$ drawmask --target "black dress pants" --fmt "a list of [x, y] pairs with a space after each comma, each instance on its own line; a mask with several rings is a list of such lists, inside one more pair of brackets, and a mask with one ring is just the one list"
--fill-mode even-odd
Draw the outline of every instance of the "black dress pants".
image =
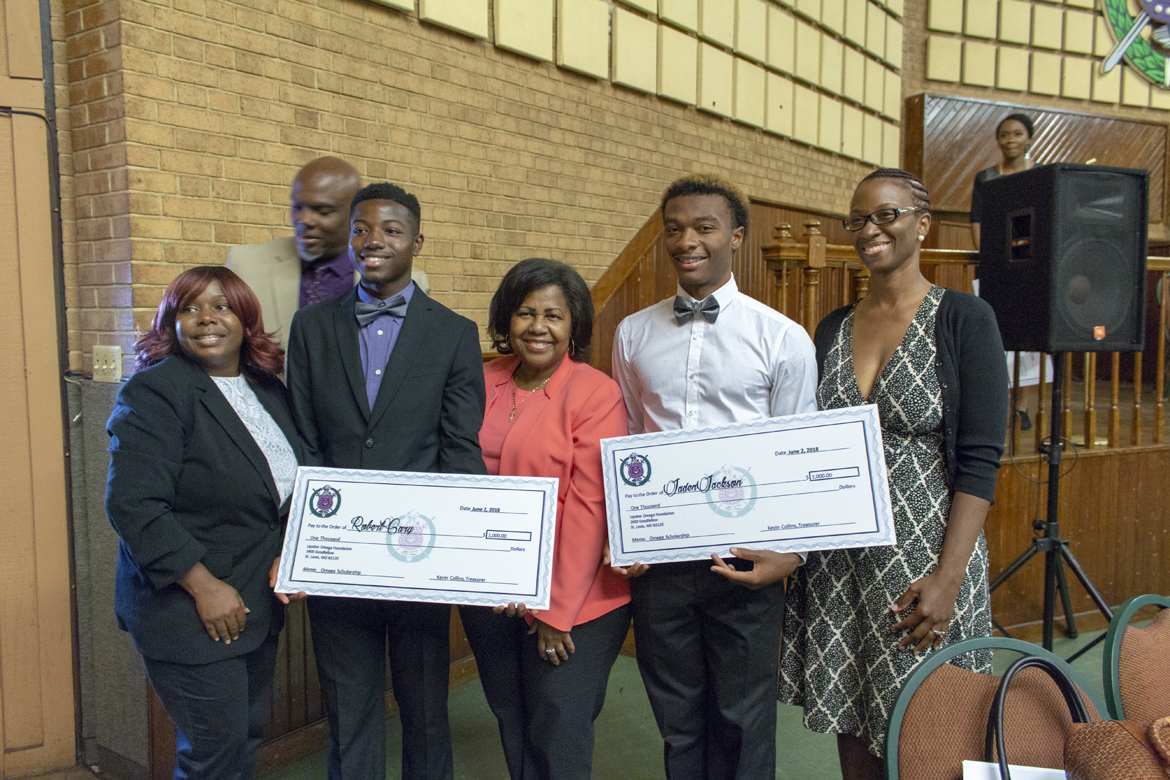
[[327, 759], [329, 780], [385, 780], [386, 770], [384, 693], [386, 657], [388, 651], [393, 690], [400, 712], [402, 731], [402, 780], [451, 780], [454, 772], [447, 704], [449, 673], [449, 605], [313, 596], [308, 599], [308, 613], [329, 733]]
[[[639, 667], [664, 744], [665, 773], [669, 780], [743, 780], [775, 777], [775, 761], [778, 657], [784, 614], [783, 581], [754, 591], [710, 572], [710, 562], [700, 561], [652, 565], [647, 573], [631, 581], [634, 629]], [[731, 560], [735, 568], [750, 569], [751, 561]]]
[[278, 646], [278, 635], [272, 634], [257, 648], [243, 655], [203, 665], [173, 663], [143, 658], [148, 679], [176, 728], [176, 759], [173, 777], [177, 780], [250, 780], [254, 777], [256, 760], [269, 710]]
[[505, 758], [512, 780], [587, 780], [591, 777], [595, 721], [603, 708], [609, 675], [630, 626], [630, 607], [626, 605], [573, 628], [570, 633], [576, 651], [556, 667], [540, 657], [536, 634], [530, 634], [526, 620], [494, 614], [488, 607], [461, 607], [460, 614], [475, 656], [486, 699], [498, 721]]

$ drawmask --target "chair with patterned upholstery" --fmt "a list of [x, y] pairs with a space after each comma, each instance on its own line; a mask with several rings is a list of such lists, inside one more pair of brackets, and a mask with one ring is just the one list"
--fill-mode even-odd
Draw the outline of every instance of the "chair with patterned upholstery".
[[[962, 760], [983, 760], [988, 717], [1001, 677], [972, 672], [946, 663], [959, 655], [984, 648], [1013, 651], [1020, 654], [1045, 657], [1057, 664], [1080, 689], [1093, 719], [1105, 710], [1089, 691], [1083, 679], [1061, 659], [1037, 645], [1013, 639], [995, 637], [970, 639], [951, 645], [931, 654], [912, 674], [897, 697], [887, 730], [886, 755], [888, 780], [962, 780]], [[1067, 705], [1056, 684], [1042, 670], [1033, 668], [1021, 671], [1010, 685], [1005, 710], [1005, 742], [1011, 764], [1062, 769], [1065, 737], [1072, 722]]]
[[[1144, 729], [1156, 720], [1170, 715], [1170, 608], [1170, 598], [1158, 595], [1144, 595], [1129, 599], [1117, 609], [1107, 631], [1104, 648], [1104, 690], [1111, 717], [1140, 723]], [[1140, 628], [1128, 625], [1138, 611], [1147, 606], [1156, 606], [1161, 608], [1147, 626]]]

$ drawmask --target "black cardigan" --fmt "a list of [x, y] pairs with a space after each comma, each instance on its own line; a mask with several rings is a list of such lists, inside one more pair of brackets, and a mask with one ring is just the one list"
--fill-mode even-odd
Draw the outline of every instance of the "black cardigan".
[[[987, 303], [973, 295], [947, 289], [940, 302], [936, 320], [937, 372], [944, 403], [943, 417], [946, 465], [951, 489], [992, 501], [1006, 432], [1008, 407], [1008, 379], [1003, 346], [993, 310]], [[817, 326], [814, 339], [819, 374], [823, 376], [823, 363], [851, 306], [845, 306], [830, 313]]]

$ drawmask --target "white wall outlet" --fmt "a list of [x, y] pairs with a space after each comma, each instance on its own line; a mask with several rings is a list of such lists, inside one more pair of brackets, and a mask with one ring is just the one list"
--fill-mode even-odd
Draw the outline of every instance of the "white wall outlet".
[[94, 345], [93, 350], [93, 381], [98, 382], [116, 383], [122, 380], [122, 350], [120, 346], [106, 346]]

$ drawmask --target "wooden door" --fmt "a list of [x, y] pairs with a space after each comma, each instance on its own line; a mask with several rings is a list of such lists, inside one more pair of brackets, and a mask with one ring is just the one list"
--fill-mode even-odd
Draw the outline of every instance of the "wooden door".
[[0, 104], [17, 110], [0, 114], [0, 234], [6, 242], [0, 254], [0, 288], [4, 294], [0, 318], [0, 458], [4, 499], [0, 511], [0, 750], [0, 777], [46, 772], [75, 763], [74, 675], [68, 525], [58, 315], [50, 161], [42, 64], [40, 12], [37, 0], [0, 0], [4, 35], [0, 37]]

